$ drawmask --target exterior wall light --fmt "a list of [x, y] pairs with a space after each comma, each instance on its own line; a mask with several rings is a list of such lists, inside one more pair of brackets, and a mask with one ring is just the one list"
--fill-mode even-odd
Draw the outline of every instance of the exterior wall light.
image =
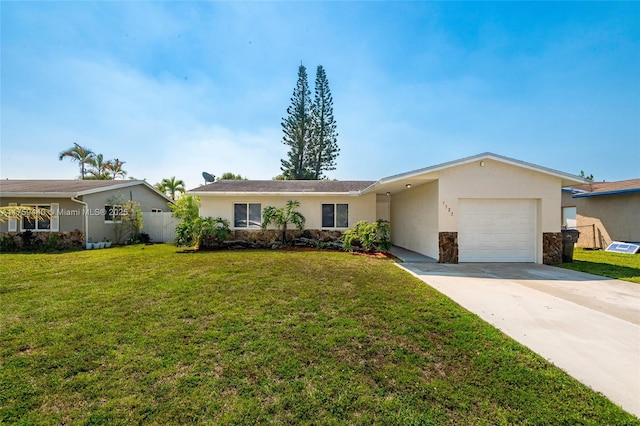
[[484, 167], [485, 164], [484, 161], [481, 161], [480, 164], [481, 167]]
[[412, 188], [411, 187], [411, 184], [409, 183], [404, 186], [408, 189]]

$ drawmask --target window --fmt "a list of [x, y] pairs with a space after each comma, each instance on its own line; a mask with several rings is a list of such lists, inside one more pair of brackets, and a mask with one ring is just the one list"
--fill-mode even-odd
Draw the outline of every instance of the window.
[[243, 228], [261, 228], [261, 203], [236, 203], [234, 206], [234, 227]]
[[577, 221], [576, 219], [577, 215], [577, 211], [576, 207], [563, 207], [563, 229], [575, 229], [577, 225]]
[[348, 204], [322, 204], [322, 228], [349, 228], [348, 219]]
[[152, 208], [151, 211], [153, 213], [161, 213], [164, 211], [160, 208]]
[[116, 223], [122, 222], [123, 208], [121, 205], [105, 205], [105, 222]]
[[[47, 231], [51, 229], [51, 219], [46, 217], [40, 218], [35, 218], [31, 219], [23, 216], [21, 225], [24, 232], [28, 230], [33, 231]], [[38, 210], [51, 210], [51, 205], [24, 205], [27, 207], [31, 207]]]

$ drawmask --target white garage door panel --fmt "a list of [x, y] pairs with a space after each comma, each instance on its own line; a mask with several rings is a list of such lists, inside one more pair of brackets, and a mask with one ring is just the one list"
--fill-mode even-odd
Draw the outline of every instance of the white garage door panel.
[[464, 199], [459, 201], [458, 233], [460, 262], [535, 262], [536, 242], [536, 201], [524, 199], [520, 200], [485, 199]]

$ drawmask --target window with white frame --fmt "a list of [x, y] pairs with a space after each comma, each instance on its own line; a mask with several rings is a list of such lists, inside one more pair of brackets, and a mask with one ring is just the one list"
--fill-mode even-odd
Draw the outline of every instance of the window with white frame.
[[563, 229], [575, 229], [577, 226], [577, 209], [574, 205], [574, 207], [563, 207], [563, 216], [562, 218], [563, 222]]
[[161, 213], [164, 211], [160, 208], [152, 208], [151, 211], [153, 213]]
[[348, 219], [349, 215], [349, 208], [348, 204], [322, 204], [322, 228], [349, 228], [349, 223]]
[[123, 209], [122, 205], [105, 205], [105, 222], [110, 223], [118, 223], [122, 222]]
[[234, 227], [239, 228], [261, 228], [262, 224], [261, 215], [261, 203], [234, 203]]
[[[23, 217], [21, 223], [21, 227], [22, 231], [47, 231], [51, 230], [51, 221], [50, 217], [44, 216], [46, 217], [33, 218]], [[25, 204], [24, 207], [31, 207], [37, 210], [42, 210], [51, 211], [51, 205], [31, 205]]]

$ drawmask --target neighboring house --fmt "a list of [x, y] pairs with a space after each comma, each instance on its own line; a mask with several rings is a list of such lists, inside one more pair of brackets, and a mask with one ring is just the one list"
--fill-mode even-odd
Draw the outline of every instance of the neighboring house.
[[563, 227], [576, 229], [581, 233], [577, 245], [588, 248], [606, 248], [612, 241], [633, 242], [640, 242], [640, 178], [622, 181], [610, 182], [592, 182], [563, 189], [562, 196]]
[[[121, 205], [131, 200], [138, 203], [143, 215], [169, 213], [171, 200], [143, 180], [0, 180], [0, 206], [26, 205], [51, 210], [52, 216], [50, 220], [32, 221], [25, 219], [21, 221], [13, 220], [0, 224], [0, 233], [22, 232], [29, 230], [35, 233], [67, 232], [80, 231], [84, 233], [85, 240], [101, 241], [106, 238], [117, 243], [122, 242], [127, 236], [122, 234], [122, 224], [120, 215]], [[155, 231], [150, 223], [155, 221], [146, 221], [143, 231], [150, 234]]]
[[201, 216], [223, 217], [231, 221], [232, 229], [260, 229], [263, 208], [267, 206], [283, 207], [288, 199], [301, 202], [299, 211], [308, 219], [304, 228], [344, 231], [360, 220], [371, 222], [380, 219], [390, 220], [393, 244], [425, 255], [445, 263], [470, 262], [518, 262], [559, 263], [562, 250], [559, 217], [562, 187], [584, 183], [584, 178], [490, 153], [474, 156], [389, 177], [374, 181], [220, 181], [195, 188], [186, 194], [201, 196]]

